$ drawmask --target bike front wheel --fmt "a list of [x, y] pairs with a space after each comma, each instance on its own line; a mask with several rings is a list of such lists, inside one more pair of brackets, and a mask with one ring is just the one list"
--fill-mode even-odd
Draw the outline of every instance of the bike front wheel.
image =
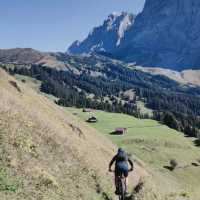
[[119, 185], [119, 200], [125, 200], [126, 188], [126, 186], [125, 179], [122, 179], [118, 182], [120, 182]]

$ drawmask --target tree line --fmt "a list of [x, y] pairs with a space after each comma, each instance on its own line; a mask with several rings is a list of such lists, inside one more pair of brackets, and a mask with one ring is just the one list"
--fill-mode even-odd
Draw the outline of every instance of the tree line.
[[[21, 74], [35, 78], [41, 81], [41, 91], [58, 97], [60, 99], [56, 103], [63, 106], [72, 106], [98, 109], [113, 112], [124, 113], [138, 117], [143, 117], [148, 118], [148, 115], [143, 116], [138, 110], [136, 104], [136, 99], [144, 101], [146, 106], [154, 111], [153, 118], [165, 124], [170, 127], [183, 132], [188, 135], [198, 137], [200, 126], [200, 87], [195, 87], [183, 86], [174, 81], [162, 76], [156, 75], [151, 75], [147, 73], [127, 68], [118, 64], [106, 63], [104, 67], [98, 70], [106, 76], [91, 77], [91, 71], [94, 70], [93, 66], [87, 60], [87, 65], [84, 69], [80, 74], [75, 74], [69, 70], [63, 71], [50, 68], [38, 65], [32, 65], [30, 68], [24, 67], [9, 69], [10, 74]], [[130, 89], [134, 89], [135, 93], [135, 98], [131, 100], [123, 101], [120, 93]], [[89, 94], [93, 94], [94, 98], [89, 98]], [[103, 98], [107, 96], [107, 101]]]

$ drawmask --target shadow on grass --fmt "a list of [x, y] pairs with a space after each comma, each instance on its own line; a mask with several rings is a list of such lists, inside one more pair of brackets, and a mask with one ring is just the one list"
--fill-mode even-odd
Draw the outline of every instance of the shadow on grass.
[[134, 194], [129, 194], [127, 195], [126, 195], [124, 200], [134, 200], [135, 198], [134, 199]]
[[173, 171], [174, 169], [174, 168], [170, 166], [163, 166], [163, 168], [168, 169], [166, 170]]
[[125, 197], [125, 200], [134, 200], [134, 196], [133, 195], [129, 195]]
[[138, 183], [135, 187], [132, 193], [125, 197], [125, 200], [135, 200], [136, 199], [135, 196], [136, 195], [139, 193], [140, 193], [144, 186], [144, 182], [142, 181]]
[[118, 136], [125, 135], [123, 134], [117, 133], [114, 131], [109, 133], [110, 135], [114, 135]]
[[200, 164], [196, 163], [197, 162], [192, 162], [191, 165], [195, 167], [200, 167]]
[[200, 147], [200, 139], [197, 139], [195, 140], [194, 141], [195, 146]]

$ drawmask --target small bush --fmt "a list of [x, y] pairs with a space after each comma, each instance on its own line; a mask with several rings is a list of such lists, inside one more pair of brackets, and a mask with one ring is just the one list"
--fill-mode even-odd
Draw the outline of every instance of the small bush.
[[185, 192], [181, 192], [180, 195], [180, 196], [185, 197], [189, 197], [190, 196], [189, 193]]
[[170, 165], [173, 171], [178, 165], [178, 163], [175, 159], [171, 159], [170, 161]]
[[143, 189], [145, 182], [144, 184], [144, 180], [140, 179], [139, 182], [134, 189], [134, 193], [138, 193]]
[[17, 148], [19, 148], [23, 150], [24, 152], [29, 153], [33, 156], [36, 157], [38, 157], [38, 154], [36, 150], [37, 147], [36, 146], [31, 139], [31, 138], [26, 137], [22, 136], [17, 136], [19, 137], [16, 137], [14, 142], [13, 145]]
[[47, 172], [43, 170], [41, 170], [38, 175], [39, 175], [38, 177], [38, 181], [39, 181], [37, 185], [35, 186], [39, 188], [42, 186], [47, 187], [51, 187], [58, 188], [58, 184], [56, 180], [54, 179], [56, 178]]

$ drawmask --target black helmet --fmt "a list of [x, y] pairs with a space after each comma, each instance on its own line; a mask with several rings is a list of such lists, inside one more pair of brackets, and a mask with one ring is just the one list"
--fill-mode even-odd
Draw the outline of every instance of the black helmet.
[[124, 152], [124, 150], [122, 148], [118, 148], [118, 153]]

